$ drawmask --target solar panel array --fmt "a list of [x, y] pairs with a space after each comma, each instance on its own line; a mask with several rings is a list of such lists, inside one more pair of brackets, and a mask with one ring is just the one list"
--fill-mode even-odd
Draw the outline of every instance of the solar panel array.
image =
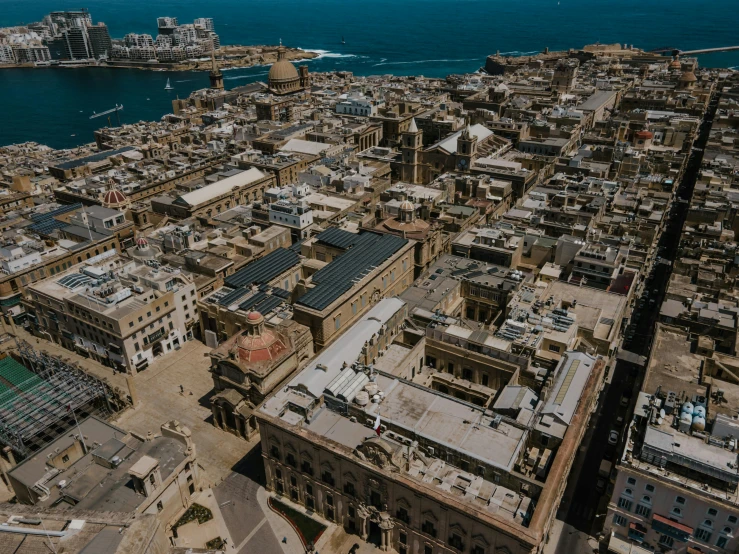
[[347, 249], [353, 246], [359, 239], [360, 235], [343, 230], [335, 227], [332, 227], [315, 236], [317, 241], [327, 245], [342, 249]]
[[251, 263], [236, 273], [226, 278], [225, 284], [230, 287], [235, 288], [257, 284], [265, 284], [299, 263], [299, 255], [297, 252], [283, 248], [279, 248], [257, 261]]
[[87, 285], [93, 281], [93, 279], [86, 275], [79, 273], [72, 273], [74, 274], [67, 275], [59, 279], [57, 283], [71, 290], [73, 290], [81, 286]]
[[408, 243], [408, 240], [392, 235], [380, 235], [368, 232], [358, 235], [353, 247], [313, 275], [312, 281], [316, 286], [298, 299], [297, 303], [316, 310], [322, 310], [328, 306], [374, 269], [386, 261]]
[[31, 215], [31, 219], [34, 223], [28, 227], [29, 231], [40, 235], [47, 236], [55, 230], [69, 225], [69, 223], [56, 220], [55, 216], [61, 215], [82, 208], [82, 203], [77, 203], [69, 205], [62, 206], [47, 213]]

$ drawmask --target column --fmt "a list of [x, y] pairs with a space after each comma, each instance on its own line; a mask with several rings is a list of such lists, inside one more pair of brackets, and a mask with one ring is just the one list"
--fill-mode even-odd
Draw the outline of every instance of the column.
[[219, 410], [220, 410], [221, 422], [221, 428], [224, 430], [229, 430], [227, 423], [227, 419], [225, 411], [225, 408], [222, 406], [218, 406]]
[[221, 429], [222, 427], [220, 420], [219, 422], [220, 412], [219, 408], [217, 405], [213, 404], [211, 407], [213, 418], [213, 423], [215, 427]]
[[236, 429], [236, 435], [240, 437], [244, 437], [243, 430], [243, 421], [241, 417], [235, 413], [234, 412], [234, 417]]
[[394, 526], [390, 518], [389, 514], [383, 513], [381, 516], [381, 521], [379, 525], [381, 532], [381, 549], [384, 551], [389, 551], [391, 548], [392, 537], [391, 536], [391, 532]]
[[361, 538], [366, 541], [369, 535], [369, 520], [370, 514], [368, 509], [362, 504], [360, 504], [357, 509], [356, 513], [359, 520], [359, 533]]

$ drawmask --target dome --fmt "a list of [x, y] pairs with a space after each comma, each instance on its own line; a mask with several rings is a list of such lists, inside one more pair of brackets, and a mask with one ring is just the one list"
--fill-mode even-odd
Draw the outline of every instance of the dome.
[[103, 201], [103, 205], [110, 208], [124, 206], [128, 203], [128, 199], [122, 192], [117, 189], [113, 188], [106, 192]]
[[274, 63], [270, 69], [268, 75], [268, 79], [270, 83], [276, 83], [289, 82], [295, 80], [299, 80], [299, 75], [294, 65], [286, 59], [281, 59]]
[[139, 237], [136, 242], [137, 246], [141, 249], [147, 248], [148, 246], [148, 241], [143, 237]]
[[668, 67], [668, 69], [673, 70], [678, 70], [682, 67], [681, 63], [677, 57], [674, 57], [670, 63]]
[[256, 311], [251, 311], [247, 317], [248, 320], [252, 322], [258, 322], [262, 317], [260, 313]]
[[409, 200], [405, 200], [400, 204], [399, 209], [399, 210], [404, 211], [413, 211], [415, 208], [413, 204]]
[[695, 82], [697, 81], [697, 77], [695, 75], [692, 71], [685, 71], [681, 76], [679, 80], [681, 82]]

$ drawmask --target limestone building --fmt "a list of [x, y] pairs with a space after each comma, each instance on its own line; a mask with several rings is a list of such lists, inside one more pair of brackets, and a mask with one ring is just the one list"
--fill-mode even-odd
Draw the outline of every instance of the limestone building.
[[276, 325], [267, 327], [263, 314], [253, 310], [247, 317], [245, 330], [235, 335], [211, 352], [211, 372], [216, 393], [210, 401], [215, 426], [249, 440], [257, 432], [257, 423], [253, 413], [256, 406], [278, 385], [313, 354], [313, 345], [309, 329], [291, 320], [282, 320]]
[[415, 241], [392, 235], [367, 232], [356, 234], [334, 228], [315, 236], [316, 242], [326, 242], [334, 246], [334, 252], [341, 252], [333, 260], [299, 283], [294, 292], [293, 318], [311, 329], [316, 350], [320, 350], [348, 329], [373, 306], [383, 299], [400, 293], [412, 283], [414, 270], [413, 257]]
[[286, 58], [286, 48], [280, 44], [278, 51], [278, 56], [277, 60], [270, 69], [268, 75], [268, 84], [270, 92], [277, 95], [284, 95], [302, 91], [310, 87], [310, 79], [307, 66], [301, 66], [299, 70]]
[[[416, 553], [533, 554], [541, 551], [554, 518], [555, 508], [562, 496], [574, 454], [584, 432], [604, 374], [604, 361], [575, 351], [567, 354], [554, 372], [554, 385], [543, 403], [530, 393], [528, 404], [504, 401], [500, 414], [432, 390], [375, 365], [364, 365], [382, 357], [403, 330], [407, 306], [398, 298], [387, 298], [378, 303], [344, 334], [341, 341], [329, 346], [257, 409], [268, 489], [283, 495], [356, 534], [385, 551]], [[505, 398], [517, 399], [515, 390]]]

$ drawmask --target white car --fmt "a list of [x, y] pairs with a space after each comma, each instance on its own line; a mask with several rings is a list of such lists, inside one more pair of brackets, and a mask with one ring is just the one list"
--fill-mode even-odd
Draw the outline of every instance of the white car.
[[618, 442], [619, 437], [619, 433], [615, 430], [613, 430], [609, 433], [608, 442], [608, 443], [612, 445], [616, 445]]

